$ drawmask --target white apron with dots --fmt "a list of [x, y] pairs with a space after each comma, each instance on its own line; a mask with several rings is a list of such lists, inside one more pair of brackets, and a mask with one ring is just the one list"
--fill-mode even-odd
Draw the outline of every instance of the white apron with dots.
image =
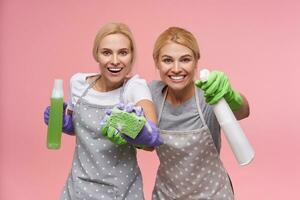
[[[100, 130], [100, 122], [105, 115], [105, 111], [114, 107], [115, 106], [103, 106], [91, 104], [85, 101], [83, 98], [94, 84], [95, 82], [87, 88], [74, 107], [73, 120], [76, 136], [76, 146], [73, 161], [73, 165], [60, 198], [62, 200], [134, 200], [140, 200], [144, 199], [141, 173], [136, 161], [136, 151], [133, 146], [128, 144], [122, 145], [116, 145], [106, 138], [103, 137]], [[120, 95], [120, 101], [123, 102], [123, 88]]]
[[[224, 168], [215, 145], [211, 134], [206, 124], [201, 110], [199, 104], [197, 90], [195, 90], [195, 98], [200, 118], [204, 126], [200, 129], [188, 131], [178, 131], [160, 130], [160, 133], [165, 143], [156, 149], [160, 162], [157, 174], [156, 181], [152, 197], [153, 200], [233, 200], [234, 198], [230, 180], [225, 169]], [[161, 116], [163, 113], [163, 107], [166, 99], [167, 91], [166, 93], [161, 108], [158, 121], [160, 122]]]

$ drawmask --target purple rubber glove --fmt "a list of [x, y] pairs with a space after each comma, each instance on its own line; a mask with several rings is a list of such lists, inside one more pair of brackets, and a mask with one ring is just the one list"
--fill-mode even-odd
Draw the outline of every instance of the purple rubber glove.
[[[74, 135], [74, 129], [73, 125], [72, 116], [67, 114], [65, 114], [65, 112], [67, 105], [68, 104], [64, 103], [63, 108], [63, 116], [62, 131], [67, 134], [70, 135]], [[49, 106], [45, 109], [44, 114], [44, 121], [46, 125], [48, 125], [50, 112], [50, 106]]]
[[144, 145], [148, 147], [155, 147], [160, 145], [163, 144], [163, 141], [159, 134], [159, 131], [157, 127], [154, 123], [149, 120], [147, 120], [147, 122], [135, 139], [133, 139], [125, 135], [122, 135], [122, 136], [128, 143], [133, 144], [140, 145]]

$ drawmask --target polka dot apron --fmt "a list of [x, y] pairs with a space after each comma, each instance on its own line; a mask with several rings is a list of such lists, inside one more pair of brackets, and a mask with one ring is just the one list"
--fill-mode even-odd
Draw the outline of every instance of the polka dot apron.
[[[160, 133], [165, 143], [156, 149], [160, 162], [155, 185], [152, 197], [153, 200], [233, 200], [234, 198], [231, 183], [220, 159], [211, 134], [206, 124], [201, 110], [199, 104], [199, 100], [197, 90], [195, 90], [195, 98], [199, 115], [204, 127], [200, 128], [200, 129], [188, 131], [178, 131], [160, 130]], [[163, 113], [163, 107], [166, 99], [167, 91], [166, 93], [161, 108], [158, 121], [160, 122], [161, 116]]]
[[[89, 90], [95, 83], [96, 81], [87, 88], [79, 99], [75, 106], [73, 114], [73, 120], [76, 136], [76, 146], [74, 155], [72, 168], [67, 180], [63, 191], [60, 200], [110, 200], [114, 199], [121, 200], [140, 200], [144, 199], [142, 184], [142, 179], [140, 170], [137, 164], [135, 148], [128, 144], [122, 145], [116, 145], [101, 135], [100, 128], [100, 122], [105, 115], [105, 110], [113, 108], [115, 106], [105, 106], [90, 104], [82, 98], [87, 94]], [[120, 93], [120, 101], [123, 102], [123, 86]]]

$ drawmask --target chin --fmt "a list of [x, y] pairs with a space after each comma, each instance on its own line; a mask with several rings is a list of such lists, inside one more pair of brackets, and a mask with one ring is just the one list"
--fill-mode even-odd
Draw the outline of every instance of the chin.
[[166, 82], [169, 88], [175, 91], [180, 91], [185, 89], [186, 88], [186, 84], [180, 83], [169, 82], [171, 81], [167, 82]]
[[183, 91], [181, 92], [186, 92], [191, 84], [192, 82], [190, 80], [186, 80], [181, 82], [175, 82], [171, 80], [167, 80], [165, 83], [167, 84], [169, 88], [175, 91], [179, 92]]
[[116, 76], [109, 76], [108, 79], [110, 82], [116, 84], [123, 83], [126, 78], [126, 75], [120, 75]]

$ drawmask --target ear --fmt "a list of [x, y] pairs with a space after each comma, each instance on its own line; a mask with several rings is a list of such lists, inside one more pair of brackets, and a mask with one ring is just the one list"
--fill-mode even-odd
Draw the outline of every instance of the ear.
[[159, 70], [159, 66], [157, 61], [155, 61], [155, 67], [158, 71]]

